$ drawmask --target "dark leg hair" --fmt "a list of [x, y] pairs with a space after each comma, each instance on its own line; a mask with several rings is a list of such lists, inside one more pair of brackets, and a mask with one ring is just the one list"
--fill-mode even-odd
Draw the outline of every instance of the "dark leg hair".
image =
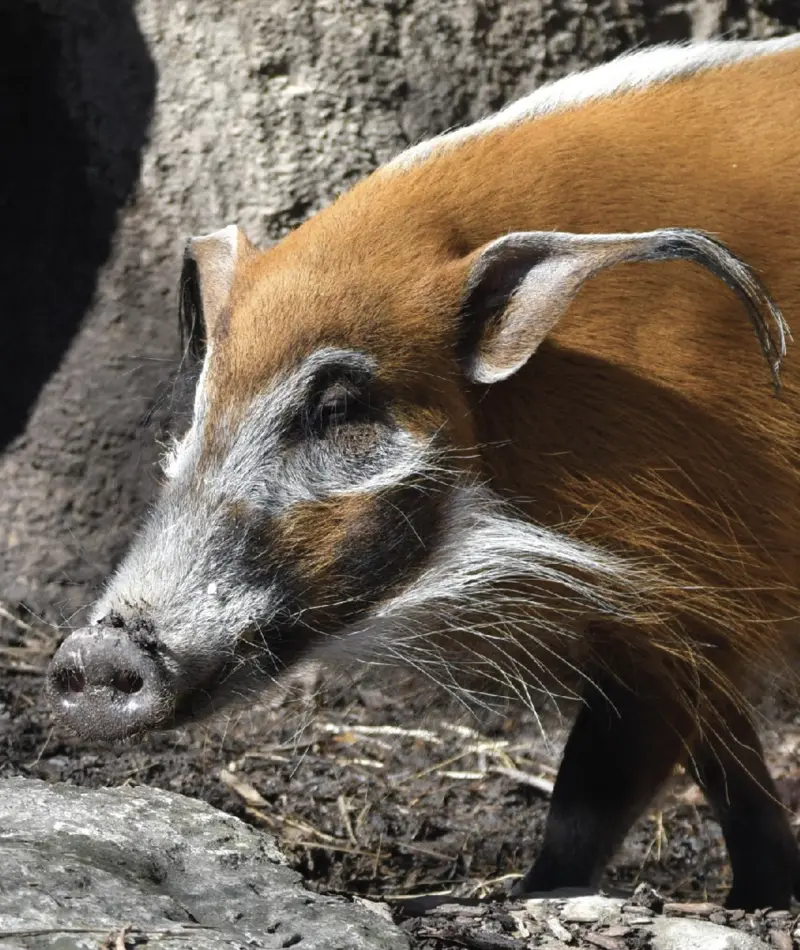
[[733, 871], [733, 885], [726, 903], [729, 907], [750, 910], [761, 908], [789, 909], [792, 896], [798, 892], [800, 881], [800, 852], [786, 812], [764, 760], [762, 748], [751, 720], [731, 703], [721, 703], [716, 707], [712, 721], [706, 725], [694, 745], [689, 766], [721, 825]]
[[542, 848], [533, 866], [511, 891], [516, 896], [568, 887], [596, 887], [608, 862], [630, 828], [661, 787], [686, 749], [685, 737], [692, 732], [689, 717], [652, 692], [633, 691], [608, 676], [591, 688], [572, 728], [556, 780]]

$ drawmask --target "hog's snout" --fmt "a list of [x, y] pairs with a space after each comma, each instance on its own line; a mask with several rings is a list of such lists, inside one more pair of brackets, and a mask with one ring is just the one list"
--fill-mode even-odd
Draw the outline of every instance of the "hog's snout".
[[172, 710], [167, 676], [157, 659], [132, 640], [124, 630], [93, 627], [76, 631], [65, 640], [52, 659], [47, 677], [47, 692], [55, 714], [62, 722], [85, 738], [117, 739], [166, 724]]

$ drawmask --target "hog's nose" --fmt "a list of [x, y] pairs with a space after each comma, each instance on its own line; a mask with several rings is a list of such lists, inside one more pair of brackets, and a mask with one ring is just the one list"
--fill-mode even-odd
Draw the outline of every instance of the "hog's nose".
[[84, 738], [114, 740], [163, 725], [170, 718], [172, 707], [168, 679], [156, 659], [130, 639], [124, 630], [93, 627], [77, 631], [69, 636], [60, 647], [51, 661], [47, 676], [47, 693], [54, 712], [58, 719]]

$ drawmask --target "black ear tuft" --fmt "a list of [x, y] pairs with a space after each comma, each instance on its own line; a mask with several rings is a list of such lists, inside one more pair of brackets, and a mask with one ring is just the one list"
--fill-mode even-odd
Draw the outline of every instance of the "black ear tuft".
[[187, 246], [184, 256], [180, 278], [179, 295], [179, 322], [182, 358], [194, 362], [200, 361], [204, 358], [206, 346], [206, 330], [204, 317], [198, 265]]

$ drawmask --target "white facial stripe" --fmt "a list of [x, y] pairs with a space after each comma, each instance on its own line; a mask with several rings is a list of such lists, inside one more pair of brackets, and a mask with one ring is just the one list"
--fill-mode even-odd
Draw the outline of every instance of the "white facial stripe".
[[800, 33], [768, 40], [708, 41], [691, 44], [667, 44], [624, 54], [610, 62], [542, 86], [530, 95], [511, 104], [499, 112], [464, 128], [445, 133], [411, 147], [385, 165], [380, 171], [390, 173], [406, 171], [444, 150], [448, 150], [482, 135], [554, 112], [574, 108], [593, 100], [604, 98], [685, 77], [717, 67], [732, 65], [752, 58], [800, 48]]
[[[287, 377], [274, 384], [268, 391], [257, 398], [251, 407], [237, 443], [243, 443], [240, 454], [248, 456], [255, 443], [265, 450], [270, 441], [274, 444], [279, 433], [276, 428], [278, 417], [274, 410], [275, 406], [291, 405], [297, 401], [315, 368], [321, 364], [340, 355], [345, 355], [345, 351], [326, 349], [315, 352]], [[202, 436], [208, 403], [207, 383], [213, 348], [210, 343], [206, 352], [202, 369], [196, 385], [192, 425], [184, 437], [170, 448], [162, 464], [165, 475], [171, 479], [186, 471], [197, 459], [197, 451], [202, 443]]]
[[210, 343], [207, 347], [202, 369], [197, 382], [194, 399], [192, 424], [184, 436], [171, 445], [162, 461], [162, 470], [168, 479], [173, 480], [190, 470], [197, 463], [202, 443], [201, 433], [208, 403], [206, 384], [211, 354], [213, 348]]
[[[307, 388], [316, 369], [337, 360], [350, 364], [359, 362], [367, 369], [374, 369], [375, 363], [367, 355], [326, 347], [312, 354], [300, 365], [254, 400], [237, 430], [230, 433], [230, 442], [216, 470], [208, 472], [205, 478], [208, 491], [221, 497], [249, 501], [274, 515], [279, 515], [298, 503], [311, 502], [338, 495], [376, 493], [412, 477], [425, 468], [431, 453], [429, 441], [399, 430], [390, 434], [370, 453], [369, 464], [360, 464], [357, 458], [351, 463], [334, 449], [303, 447], [293, 454], [281, 450], [280, 444], [288, 411], [302, 409]], [[203, 441], [206, 399], [205, 384], [211, 355], [209, 350], [198, 382], [193, 423], [183, 440], [172, 448], [164, 463], [165, 475], [173, 480], [191, 472], [197, 463]]]
[[367, 494], [376, 493], [405, 481], [424, 470], [431, 458], [433, 451], [429, 441], [411, 436], [408, 432], [400, 431], [392, 441], [391, 446], [385, 453], [386, 466], [362, 479], [355, 482], [343, 483], [341, 479], [331, 478], [322, 480], [321, 494], [329, 495]]
[[341, 495], [376, 493], [397, 484], [424, 469], [430, 450], [427, 441], [415, 438], [403, 430], [387, 433], [384, 439], [370, 451], [368, 459], [349, 458], [345, 450], [319, 443], [304, 442], [295, 452], [287, 452], [278, 446], [282, 435], [280, 423], [275, 425], [276, 392], [274, 391], [255, 402], [213, 479], [226, 494], [252, 503], [274, 516], [280, 516], [298, 503], [318, 501]]

